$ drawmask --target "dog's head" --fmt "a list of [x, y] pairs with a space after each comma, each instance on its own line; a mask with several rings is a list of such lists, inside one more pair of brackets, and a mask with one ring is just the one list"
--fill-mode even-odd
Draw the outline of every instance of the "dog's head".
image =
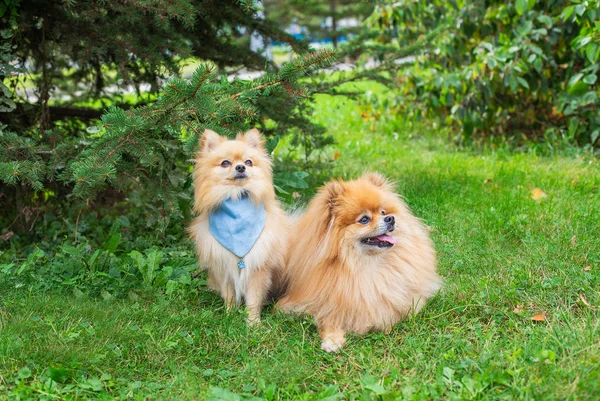
[[323, 212], [328, 213], [328, 224], [327, 229], [332, 237], [330, 245], [339, 244], [342, 251], [357, 252], [368, 255], [381, 254], [391, 249], [398, 243], [397, 232], [398, 221], [406, 209], [404, 205], [393, 191], [392, 185], [382, 176], [376, 173], [369, 173], [353, 181], [333, 181], [325, 185], [320, 191], [318, 197], [323, 203], [324, 208]]
[[207, 129], [202, 136], [200, 142], [200, 151], [197, 156], [194, 176], [196, 187], [196, 203], [204, 203], [204, 206], [196, 205], [198, 207], [210, 207], [221, 202], [225, 199], [231, 198], [235, 199], [246, 193], [258, 201], [264, 201], [265, 197], [274, 196], [272, 181], [272, 164], [264, 145], [264, 140], [258, 130], [253, 129], [243, 134], [238, 135], [234, 141], [219, 135], [215, 132]]

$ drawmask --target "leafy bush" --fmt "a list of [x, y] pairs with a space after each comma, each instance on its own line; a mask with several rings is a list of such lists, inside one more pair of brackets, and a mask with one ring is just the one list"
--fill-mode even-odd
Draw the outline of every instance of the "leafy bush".
[[[0, 288], [26, 289], [34, 294], [52, 289], [59, 292], [70, 292], [77, 297], [100, 297], [106, 300], [127, 297], [134, 298], [159, 292], [169, 296], [187, 293], [204, 283], [200, 280], [192, 280], [193, 275], [198, 271], [198, 263], [191, 246], [181, 235], [181, 230], [168, 231], [164, 238], [156, 238], [156, 232], [141, 213], [127, 217], [110, 214], [101, 217], [96, 213], [89, 213], [78, 221], [77, 228], [56, 220], [52, 214], [47, 213], [41, 226], [44, 235], [36, 245], [27, 245], [27, 238], [15, 234], [10, 249], [0, 252]], [[69, 236], [75, 230], [78, 242], [73, 242]]]
[[399, 1], [386, 6], [378, 6], [368, 23], [381, 29], [380, 41], [396, 42], [402, 46], [443, 23], [449, 23], [450, 29], [434, 39], [426, 55], [416, 59], [413, 66], [404, 70], [398, 77], [397, 85], [399, 92], [392, 105], [399, 113], [418, 119], [434, 118], [441, 114], [447, 122], [461, 127], [463, 139], [468, 141], [478, 137], [494, 135], [540, 139], [558, 135], [572, 142], [597, 144], [600, 131], [600, 120], [597, 76], [599, 68], [597, 61], [600, 55], [600, 39], [598, 17], [600, 13], [598, 1], [529, 0], [472, 2], [448, 0], [439, 0], [432, 2]]

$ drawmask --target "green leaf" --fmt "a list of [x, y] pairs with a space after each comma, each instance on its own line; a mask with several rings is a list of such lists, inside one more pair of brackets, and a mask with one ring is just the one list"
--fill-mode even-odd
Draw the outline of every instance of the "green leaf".
[[32, 376], [32, 371], [27, 367], [23, 367], [18, 371], [17, 375], [19, 379], [26, 379]]
[[568, 89], [568, 94], [572, 96], [581, 96], [587, 92], [588, 90], [588, 86], [586, 83], [582, 82], [577, 82]]
[[277, 192], [284, 194], [289, 195], [290, 193], [284, 190], [284, 189], [277, 185], [273, 184], [275, 189], [276, 189]]
[[308, 177], [308, 173], [300, 171], [299, 172], [289, 173], [281, 173], [276, 175], [275, 180], [279, 185], [293, 188], [302, 189], [307, 189], [308, 185], [304, 179]]
[[591, 144], [594, 145], [600, 136], [600, 129], [595, 129], [591, 134]]
[[587, 84], [592, 85], [597, 81], [597, 75], [595, 74], [589, 74], [583, 78], [583, 82]]
[[521, 86], [527, 89], [529, 89], [529, 85], [527, 81], [521, 77], [517, 77], [517, 80]]
[[103, 299], [103, 300], [107, 301], [111, 301], [115, 299], [115, 296], [110, 293], [110, 292], [105, 289], [103, 289], [100, 294]]
[[575, 84], [579, 81], [580, 81], [583, 76], [583, 73], [578, 73], [569, 79], [569, 83], [568, 84], [569, 86], [573, 86]]
[[164, 253], [163, 252], [155, 250], [155, 249], [148, 253], [147, 258], [147, 263], [148, 267], [152, 269], [153, 271], [157, 271], [160, 263], [162, 260], [163, 254]]
[[68, 255], [79, 258], [81, 257], [81, 252], [77, 247], [67, 244], [63, 244], [62, 247], [62, 251]]
[[578, 130], [580, 124], [580, 120], [577, 118], [574, 117], [569, 120], [568, 131], [569, 136], [574, 137]]
[[318, 394], [316, 399], [320, 401], [335, 401], [339, 400], [344, 399], [344, 394], [340, 392], [338, 387], [334, 385], [329, 385], [327, 388]]
[[279, 135], [275, 135], [268, 138], [266, 144], [266, 149], [268, 154], [272, 154], [275, 149], [279, 143], [280, 137]]
[[140, 272], [143, 272], [146, 262], [144, 257], [140, 252], [136, 250], [131, 250], [128, 255], [135, 261], [137, 267]]
[[87, 380], [86, 381], [86, 382], [80, 384], [80, 388], [81, 387], [85, 389], [97, 392], [103, 390], [104, 386], [101, 380], [96, 378], [91, 378]]
[[573, 6], [567, 6], [562, 12], [560, 16], [563, 20], [567, 20], [573, 13], [575, 9], [575, 7]]
[[600, 45], [596, 43], [591, 43], [587, 46], [586, 51], [586, 56], [591, 63], [595, 63], [600, 55]]
[[510, 74], [508, 78], [510, 89], [511, 87], [512, 92], [517, 92], [518, 88], [518, 82], [514, 74]]
[[516, 0], [516, 2], [515, 7], [518, 14], [521, 15], [532, 8], [535, 4], [535, 0]]
[[116, 234], [111, 235], [105, 244], [104, 247], [106, 250], [112, 253], [116, 250], [119, 244], [121, 239], [121, 235], [120, 233], [116, 233]]
[[96, 250], [92, 255], [89, 260], [88, 263], [88, 265], [90, 268], [93, 267], [94, 264], [101, 252], [100, 250]]
[[168, 280], [166, 286], [166, 295], [170, 295], [171, 294], [177, 289], [178, 283], [177, 281], [172, 280]]
[[376, 378], [370, 375], [366, 375], [361, 381], [362, 386], [366, 389], [371, 391], [377, 395], [380, 396], [386, 394], [388, 391], [380, 384], [379, 383]]
[[238, 395], [228, 390], [215, 387], [212, 387], [210, 390], [208, 399], [211, 401], [241, 401], [241, 397]]

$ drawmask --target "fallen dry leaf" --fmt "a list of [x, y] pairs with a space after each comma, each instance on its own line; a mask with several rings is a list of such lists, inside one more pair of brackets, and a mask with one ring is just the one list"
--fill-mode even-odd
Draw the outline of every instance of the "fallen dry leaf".
[[340, 152], [335, 152], [334, 155], [334, 159], [336, 160], [341, 156]]
[[531, 192], [531, 196], [534, 200], [538, 201], [542, 199], [547, 197], [547, 195], [539, 188], [534, 188]]
[[533, 322], [534, 321], [546, 321], [546, 317], [544, 315], [540, 314], [537, 314], [532, 317]]
[[296, 199], [300, 198], [301, 196], [302, 195], [297, 192], [293, 192], [292, 195], [293, 198]]
[[579, 295], [580, 300], [587, 306], [591, 308], [592, 308], [592, 307], [588, 302], [585, 297], [581, 292]]
[[573, 235], [570, 241], [570, 246], [572, 247], [576, 246], [576, 237], [577, 236]]
[[591, 266], [587, 266], [582, 270], [586, 271], [590, 271], [591, 270]]
[[484, 184], [487, 184], [492, 182], [493, 180], [493, 178], [488, 178], [484, 180]]
[[521, 305], [517, 305], [513, 311], [513, 313], [520, 313], [522, 311], [522, 307]]

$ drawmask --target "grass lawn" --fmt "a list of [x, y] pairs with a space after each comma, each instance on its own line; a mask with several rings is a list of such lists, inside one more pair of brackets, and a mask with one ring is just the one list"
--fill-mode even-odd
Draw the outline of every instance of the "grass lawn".
[[[457, 150], [422, 127], [394, 134], [386, 125], [362, 120], [360, 110], [350, 101], [320, 97], [314, 119], [325, 124], [339, 142], [329, 152], [339, 152], [329, 175], [351, 178], [366, 170], [378, 170], [393, 179], [411, 207], [429, 226], [439, 254], [439, 269], [446, 285], [419, 315], [396, 326], [390, 335], [350, 336], [347, 346], [335, 356], [319, 350], [319, 339], [311, 320], [276, 314], [268, 306], [261, 327], [248, 329], [241, 311], [226, 313], [219, 297], [204, 290], [176, 300], [162, 295], [114, 300], [78, 297], [55, 291], [32, 293], [12, 287], [0, 289], [0, 399], [107, 399], [122, 398], [243, 400], [248, 399], [361, 399], [474, 399], [597, 400], [600, 396], [600, 161], [584, 151], [568, 151], [545, 157], [502, 150]], [[534, 201], [531, 194], [538, 187], [546, 196]]]

